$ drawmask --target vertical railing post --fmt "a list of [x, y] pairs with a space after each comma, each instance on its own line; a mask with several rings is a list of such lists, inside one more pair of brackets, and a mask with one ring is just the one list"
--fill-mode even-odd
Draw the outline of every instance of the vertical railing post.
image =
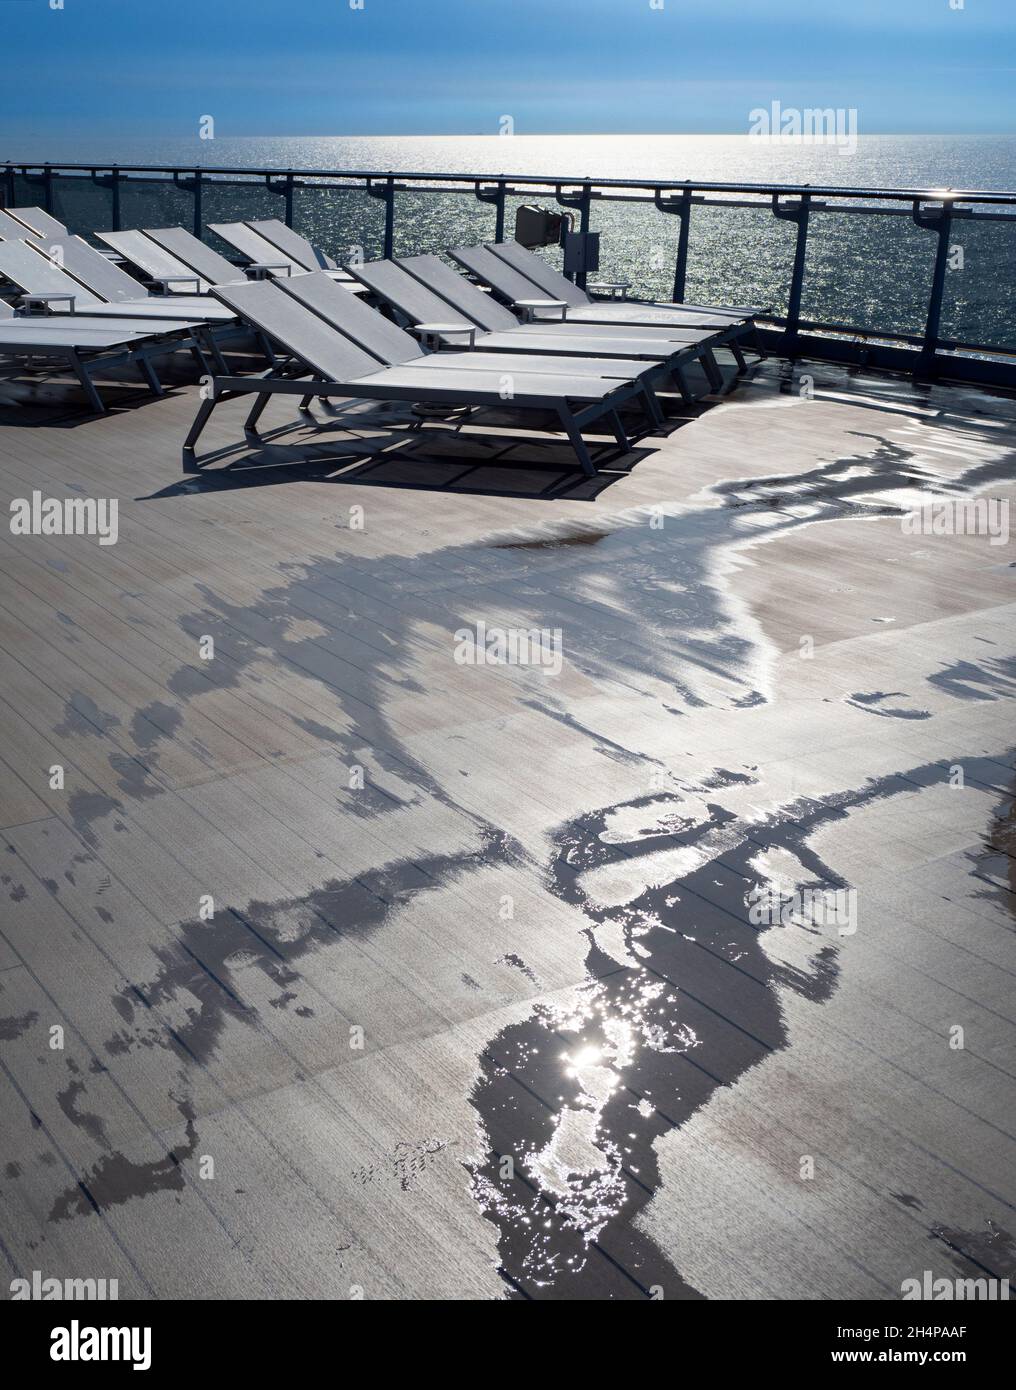
[[919, 370], [926, 375], [934, 374], [936, 367], [936, 356], [940, 335], [941, 317], [950, 245], [952, 214], [951, 204], [947, 201], [943, 202], [940, 210], [930, 214], [922, 211], [920, 202], [915, 200], [913, 206], [913, 219], [916, 225], [936, 232], [937, 240], [931, 290], [920, 359]]
[[52, 213], [53, 209], [52, 188], [52, 167], [48, 162], [44, 167], [44, 208], [47, 213]]
[[285, 207], [284, 218], [286, 226], [292, 228], [294, 220], [294, 176], [291, 171], [286, 174], [284, 195], [285, 201]]
[[680, 198], [663, 198], [661, 186], [654, 190], [654, 204], [659, 211], [678, 216], [680, 222], [672, 295], [672, 301], [676, 303], [683, 302], [685, 294], [692, 195], [692, 186], [686, 186], [683, 190]]
[[203, 215], [202, 203], [203, 199], [203, 182], [201, 169], [197, 167], [194, 171], [193, 192], [194, 196], [193, 213], [193, 235], [199, 239], [202, 237]]
[[677, 255], [675, 265], [675, 275], [672, 299], [676, 303], [682, 303], [685, 297], [688, 253], [689, 244], [691, 203], [692, 192], [691, 188], [686, 188], [683, 193], [680, 208], [677, 210], [680, 222]]
[[504, 238], [506, 188], [505, 182], [502, 178], [497, 184], [496, 205], [495, 236], [495, 242], [502, 242]]
[[15, 178], [13, 166], [7, 164], [5, 172], [5, 197], [4, 201], [6, 206], [14, 206], [16, 202], [16, 197]]
[[120, 172], [118, 167], [114, 165], [111, 172], [112, 212], [112, 230], [117, 231], [122, 230], [121, 215], [121, 203]]
[[793, 355], [797, 345], [805, 269], [811, 198], [810, 193], [802, 193], [797, 204], [791, 207], [780, 207], [779, 195], [774, 193], [772, 197], [772, 211], [778, 219], [796, 222], [797, 228], [794, 261], [789, 294], [785, 330], [780, 350], [787, 355]]
[[499, 242], [504, 241], [505, 202], [506, 193], [505, 180], [500, 178], [497, 182], [493, 192], [485, 189], [479, 181], [474, 186], [474, 194], [479, 202], [491, 204], [495, 207], [495, 228], [494, 241]]
[[384, 200], [385, 216], [383, 236], [383, 258], [392, 259], [394, 243], [395, 181], [393, 175], [389, 174], [382, 184], [375, 183], [368, 177], [366, 187], [367, 195]]
[[[580, 232], [585, 239], [590, 229], [591, 213], [591, 185], [587, 182], [583, 186], [579, 204], [580, 220]], [[575, 283], [581, 288], [585, 289], [588, 273], [583, 262], [583, 268], [576, 273]]]
[[384, 259], [391, 259], [393, 255], [394, 243], [395, 197], [395, 186], [393, 177], [389, 176], [386, 180], [384, 193], [385, 209], [384, 248]]

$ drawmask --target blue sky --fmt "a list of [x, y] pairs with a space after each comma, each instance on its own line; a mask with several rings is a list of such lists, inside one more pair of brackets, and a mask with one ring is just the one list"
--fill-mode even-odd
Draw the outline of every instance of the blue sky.
[[201, 115], [214, 115], [217, 135], [292, 135], [497, 133], [500, 117], [511, 114], [518, 134], [613, 131], [745, 132], [751, 109], [778, 100], [785, 106], [856, 107], [861, 132], [1013, 132], [1016, 67], [1016, 0], [967, 0], [956, 10], [948, 0], [664, 0], [654, 9], [650, 0], [363, 0], [362, 10], [338, 0], [61, 0], [0, 0], [0, 48], [5, 58], [0, 89], [0, 147], [21, 136], [191, 136]]

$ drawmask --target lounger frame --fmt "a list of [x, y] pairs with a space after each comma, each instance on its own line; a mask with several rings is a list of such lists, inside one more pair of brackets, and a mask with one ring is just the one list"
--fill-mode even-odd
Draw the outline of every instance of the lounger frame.
[[[0, 320], [0, 356], [16, 359], [28, 359], [26, 366], [35, 358], [66, 363], [79, 382], [94, 413], [105, 414], [107, 409], [91, 376], [92, 368], [106, 369], [128, 365], [136, 366], [143, 381], [153, 396], [163, 397], [166, 393], [152, 363], [152, 358], [187, 347], [194, 356], [204, 375], [212, 376], [208, 361], [196, 339], [189, 343], [179, 337], [166, 341], [148, 342], [140, 335], [135, 343], [125, 337], [124, 346], [92, 349], [82, 342], [75, 345], [47, 343], [41, 333], [38, 341], [28, 342], [22, 337], [5, 333], [6, 326], [11, 320]], [[40, 325], [47, 321], [40, 315]], [[31, 320], [18, 318], [19, 323]]]
[[[296, 395], [302, 397], [300, 409], [306, 412], [310, 399], [332, 397], [389, 401], [417, 402], [422, 399], [438, 404], [461, 405], [465, 402], [462, 390], [428, 386], [417, 389], [372, 386], [367, 382], [336, 383], [318, 379], [310, 381], [265, 375], [256, 378], [231, 376], [214, 378], [209, 398], [203, 400], [183, 446], [185, 466], [194, 467], [198, 439], [217, 405], [224, 400], [252, 394], [257, 397], [245, 420], [244, 433], [257, 439], [256, 423], [273, 395]], [[557, 396], [541, 397], [527, 393], [524, 403], [514, 399], [507, 401], [496, 393], [472, 391], [466, 405], [477, 408], [494, 407], [543, 411], [555, 414], [572, 447], [582, 471], [589, 476], [595, 476], [597, 469], [582, 434], [583, 430], [598, 421], [606, 421], [622, 454], [630, 451], [630, 442], [619, 413], [621, 407], [631, 402], [643, 402], [638, 385], [627, 386], [619, 386], [608, 399], [577, 409]], [[301, 362], [296, 368], [306, 376], [313, 373]]]
[[[462, 327], [446, 330], [445, 337], [470, 330], [476, 335], [471, 347], [477, 351], [557, 355], [566, 354], [609, 357], [622, 355], [622, 351], [599, 351], [596, 342], [606, 338], [638, 338], [639, 328], [605, 325], [588, 327], [590, 332], [569, 334], [567, 346], [552, 343], [554, 324], [534, 325], [516, 323], [515, 328], [485, 332], [469, 315], [468, 310], [450, 299], [414, 269], [412, 257], [354, 266], [351, 271], [372, 293], [386, 302], [399, 323], [411, 326], [420, 322], [397, 289], [377, 283], [371, 272], [374, 266], [387, 268], [389, 278], [393, 268], [406, 278], [402, 282], [417, 286], [462, 321]], [[735, 357], [738, 375], [747, 371], [747, 364], [735, 335], [723, 330], [702, 330], [684, 347], [678, 345], [677, 340], [665, 341], [661, 330], [657, 345], [640, 374], [648, 383], [657, 384], [662, 381], [673, 384], [684, 404], [693, 404], [696, 398], [688, 383], [685, 368], [696, 359], [701, 363], [711, 392], [720, 392], [725, 384], [713, 349], [728, 344]]]

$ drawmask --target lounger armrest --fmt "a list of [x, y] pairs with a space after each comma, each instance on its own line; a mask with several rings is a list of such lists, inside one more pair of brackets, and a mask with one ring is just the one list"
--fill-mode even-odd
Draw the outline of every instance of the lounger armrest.
[[547, 299], [522, 299], [514, 302], [513, 308], [521, 310], [524, 322], [532, 322], [541, 317], [540, 311], [546, 311], [557, 310], [562, 321], [567, 318], [568, 305], [566, 301]]
[[193, 287], [194, 292], [201, 293], [201, 278], [195, 274], [188, 274], [184, 275], [173, 275], [152, 277], [152, 283], [157, 287], [160, 294], [169, 295], [174, 285], [185, 284]]
[[37, 312], [49, 312], [49, 307], [52, 302], [66, 302], [68, 306], [68, 313], [75, 313], [76, 295], [72, 293], [26, 293], [21, 296], [20, 301], [23, 310], [30, 315]]
[[466, 335], [466, 346], [470, 348], [475, 347], [476, 326], [442, 323], [425, 323], [412, 326], [411, 331], [420, 337], [422, 345], [429, 350], [439, 350], [443, 344], [443, 340], [448, 337]]
[[601, 281], [587, 284], [586, 288], [590, 291], [607, 291], [611, 299], [625, 299], [632, 282], [628, 281]]
[[267, 278], [274, 272], [279, 271], [288, 276], [292, 274], [292, 267], [290, 263], [283, 263], [253, 263], [245, 268], [247, 272], [254, 280], [263, 280]]

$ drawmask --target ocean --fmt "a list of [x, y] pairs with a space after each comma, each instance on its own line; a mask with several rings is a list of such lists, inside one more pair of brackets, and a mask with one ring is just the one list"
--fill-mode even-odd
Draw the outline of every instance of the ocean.
[[[314, 169], [349, 169], [659, 180], [665, 183], [687, 179], [921, 188], [1016, 189], [1016, 138], [1009, 136], [859, 136], [853, 151], [830, 145], [767, 144], [744, 135], [616, 135], [196, 138], [183, 139], [86, 138], [24, 142], [4, 152], [2, 159]], [[905, 333], [921, 333], [927, 310], [935, 237], [909, 219], [816, 213], [811, 222], [802, 312], [805, 318]], [[796, 229], [764, 209], [695, 208], [692, 221], [686, 297], [692, 301], [753, 303], [777, 313], [785, 311]], [[1016, 347], [1016, 224], [957, 222], [943, 314], [942, 335], [981, 344]], [[647, 206], [594, 203], [592, 227], [601, 233], [600, 275], [630, 281], [639, 297], [671, 297], [678, 220]], [[294, 225], [340, 259], [380, 255], [384, 209], [362, 192], [309, 188], [296, 192]], [[396, 254], [409, 254], [492, 237], [494, 211], [462, 193], [409, 193], [397, 197]], [[190, 195], [160, 180], [139, 180], [122, 188], [123, 226], [191, 225]], [[213, 184], [204, 189], [204, 221], [281, 216], [282, 199], [262, 184], [241, 189]], [[67, 179], [55, 183], [54, 212], [84, 234], [110, 226], [109, 189]], [[40, 189], [18, 180], [18, 201], [37, 202]], [[518, 199], [509, 201], [507, 227], [512, 227]]]

